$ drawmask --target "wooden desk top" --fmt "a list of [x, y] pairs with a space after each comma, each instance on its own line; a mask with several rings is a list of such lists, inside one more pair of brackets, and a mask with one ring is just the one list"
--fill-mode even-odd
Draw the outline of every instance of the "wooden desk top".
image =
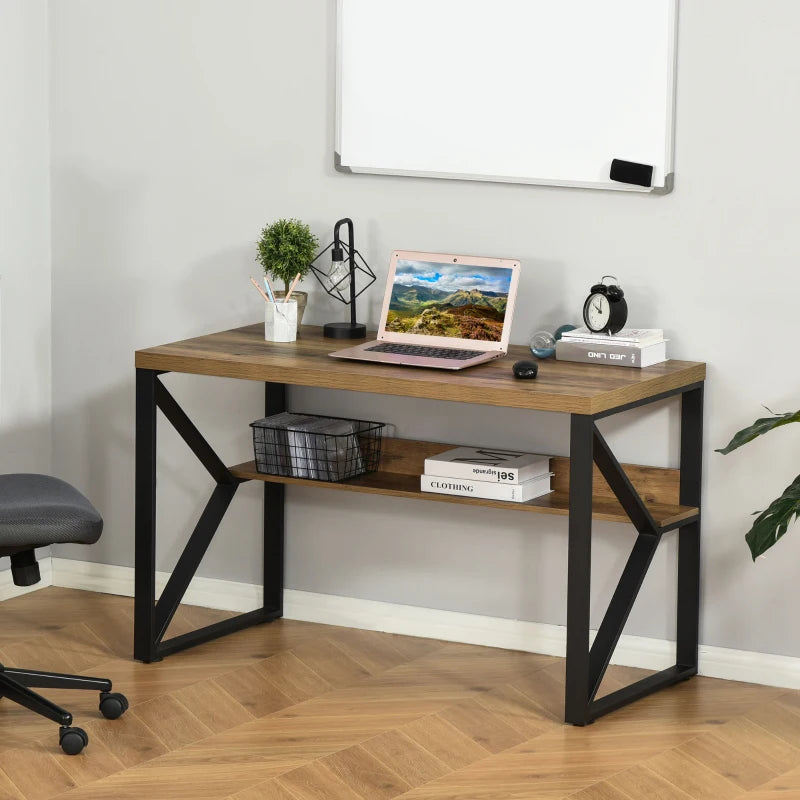
[[510, 372], [514, 361], [532, 356], [525, 346], [512, 346], [507, 357], [456, 372], [333, 359], [327, 354], [360, 342], [323, 339], [321, 327], [303, 326], [300, 338], [294, 343], [265, 342], [262, 323], [137, 351], [134, 364], [138, 368], [348, 390], [499, 406], [584, 414], [594, 414], [704, 380], [706, 371], [703, 363], [671, 360], [645, 369], [582, 364], [551, 359], [540, 362], [538, 379], [528, 381], [515, 379]]

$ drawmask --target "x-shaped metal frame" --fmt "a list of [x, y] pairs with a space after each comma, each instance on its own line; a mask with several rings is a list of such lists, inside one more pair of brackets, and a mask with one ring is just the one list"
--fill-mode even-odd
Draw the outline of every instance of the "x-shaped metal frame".
[[[697, 673], [698, 655], [700, 562], [700, 505], [702, 457], [703, 384], [698, 383], [595, 415], [571, 415], [569, 548], [565, 722], [584, 725], [605, 714], [657, 690], [689, 678]], [[698, 507], [698, 513], [670, 526], [659, 526], [599, 431], [595, 422], [600, 418], [669, 397], [681, 393], [680, 504]], [[596, 700], [596, 695], [662, 536], [679, 527], [677, 622], [677, 664]], [[590, 649], [590, 593], [593, 467], [595, 463], [639, 534]]]
[[[565, 721], [581, 726], [639, 698], [697, 674], [698, 658], [700, 563], [700, 503], [702, 456], [703, 383], [697, 383], [637, 402], [620, 406], [595, 415], [571, 415], [569, 541]], [[264, 482], [264, 591], [262, 608], [165, 640], [166, 631], [241, 481], [228, 469], [160, 381], [158, 370], [136, 369], [136, 520], [134, 658], [148, 662], [255, 624], [271, 621], [283, 615], [284, 485]], [[681, 394], [680, 504], [699, 508], [696, 514], [670, 526], [658, 525], [596, 426], [597, 419]], [[677, 622], [677, 660], [673, 666], [597, 700], [596, 695], [662, 535], [679, 527]], [[159, 408], [215, 481], [215, 487], [157, 603], [156, 592], [156, 417]], [[593, 464], [596, 464], [639, 533], [591, 648], [590, 641], [590, 591]], [[286, 385], [267, 383], [265, 409], [266, 416], [285, 410]]]
[[[283, 615], [284, 507], [284, 485], [264, 483], [264, 590], [263, 607], [164, 641], [169, 625], [242, 480], [231, 473], [159, 379], [160, 371], [136, 369], [136, 510], [134, 644], [134, 658], [150, 663], [175, 652], [253, 625], [274, 620]], [[162, 412], [215, 481], [215, 487], [157, 602], [156, 597], [156, 437], [158, 408]], [[266, 384], [265, 415], [277, 413], [285, 409], [285, 386], [281, 384]]]

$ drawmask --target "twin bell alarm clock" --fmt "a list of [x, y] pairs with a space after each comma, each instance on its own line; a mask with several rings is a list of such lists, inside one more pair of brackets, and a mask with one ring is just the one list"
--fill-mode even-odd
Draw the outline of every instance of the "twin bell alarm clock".
[[[584, 304], [583, 315], [584, 324], [594, 333], [606, 333], [612, 335], [623, 329], [627, 320], [628, 310], [623, 291], [617, 283], [617, 277], [605, 275], [599, 283], [592, 286], [590, 293]], [[605, 283], [608, 278], [614, 283]]]

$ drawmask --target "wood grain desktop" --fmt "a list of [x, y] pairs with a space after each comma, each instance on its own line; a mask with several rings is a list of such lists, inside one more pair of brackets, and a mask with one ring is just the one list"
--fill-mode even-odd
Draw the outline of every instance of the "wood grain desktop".
[[[672, 360], [641, 370], [547, 360], [541, 363], [538, 379], [522, 382], [511, 375], [511, 365], [517, 360], [531, 357], [527, 347], [512, 346], [506, 357], [459, 372], [343, 361], [329, 358], [327, 354], [341, 348], [341, 343], [323, 338], [321, 327], [303, 326], [297, 342], [283, 344], [264, 341], [263, 324], [257, 324], [136, 351], [135, 365], [139, 368], [376, 393], [537, 410], [585, 414], [595, 414], [705, 380], [705, 363]], [[348, 342], [348, 347], [377, 336], [371, 331], [366, 339]]]

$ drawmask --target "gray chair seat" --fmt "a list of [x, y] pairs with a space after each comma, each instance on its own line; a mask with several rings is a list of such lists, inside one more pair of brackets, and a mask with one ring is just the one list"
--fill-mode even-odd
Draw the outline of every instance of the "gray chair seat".
[[[102, 532], [103, 522], [99, 513], [81, 493], [64, 481], [42, 474], [0, 474], [0, 557], [10, 557], [12, 578], [17, 586], [30, 586], [40, 581], [40, 571], [35, 554], [36, 547], [59, 543], [76, 543], [91, 544], [97, 541]], [[106, 719], [116, 719], [127, 710], [128, 702], [124, 695], [112, 692], [112, 683], [108, 679], [52, 672], [13, 668], [0, 663], [0, 698], [15, 703], [59, 724], [59, 743], [65, 753], [72, 755], [80, 753], [89, 741], [85, 730], [72, 726], [73, 718], [69, 712], [36, 692], [34, 688], [99, 690], [100, 696], [99, 710]]]
[[101, 515], [83, 495], [68, 483], [54, 477], [37, 474], [0, 474], [0, 550], [18, 549], [39, 547], [57, 543], [76, 543], [91, 544], [97, 541], [102, 532], [103, 522]]

